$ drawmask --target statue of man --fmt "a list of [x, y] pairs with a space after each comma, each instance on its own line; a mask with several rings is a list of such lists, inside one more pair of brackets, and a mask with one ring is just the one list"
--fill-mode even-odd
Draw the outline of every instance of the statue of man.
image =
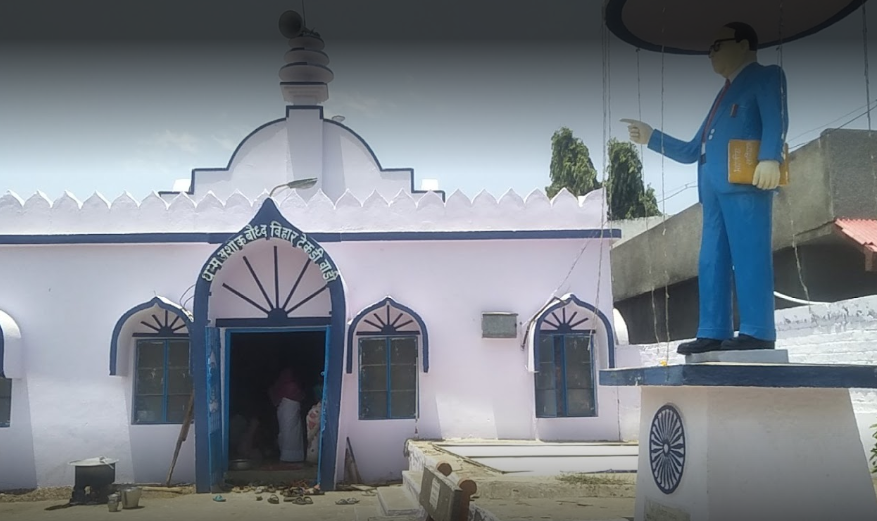
[[[721, 27], [709, 51], [713, 69], [726, 80], [701, 128], [690, 142], [679, 140], [636, 120], [626, 120], [631, 140], [680, 163], [687, 164], [698, 163], [698, 190], [703, 212], [702, 238], [699, 261], [699, 326], [695, 340], [681, 344], [676, 351], [684, 355], [722, 350], [773, 349], [775, 345], [774, 286], [772, 243], [772, 201], [780, 180], [780, 169], [788, 124], [785, 74], [779, 66], [763, 66], [757, 62], [758, 38], [753, 27], [736, 21]], [[731, 139], [760, 140], [760, 148], [752, 185], [729, 183], [729, 143]], [[736, 287], [740, 320], [739, 334], [734, 338], [732, 290], [732, 276]]]

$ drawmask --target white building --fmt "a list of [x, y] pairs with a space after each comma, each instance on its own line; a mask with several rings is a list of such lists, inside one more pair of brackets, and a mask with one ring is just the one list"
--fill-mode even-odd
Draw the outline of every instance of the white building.
[[[230, 409], [247, 387], [256, 400], [267, 401], [259, 384], [271, 383], [282, 362], [303, 370], [308, 387], [323, 377], [322, 424], [319, 462], [312, 474], [326, 490], [342, 479], [348, 438], [366, 482], [397, 477], [407, 464], [402, 452], [406, 438], [482, 438], [561, 440], [619, 440], [616, 389], [597, 387], [597, 370], [615, 365], [609, 251], [618, 234], [607, 229], [602, 191], [580, 200], [564, 191], [552, 200], [537, 190], [524, 198], [510, 191], [498, 199], [483, 191], [471, 200], [463, 194], [415, 190], [412, 169], [384, 169], [366, 142], [351, 129], [323, 116], [331, 76], [319, 37], [309, 34], [292, 39], [281, 74], [286, 115], [255, 130], [242, 141], [225, 168], [195, 170], [183, 193], [163, 192], [137, 202], [126, 194], [110, 202], [97, 193], [81, 202], [69, 193], [52, 202], [40, 192], [25, 200], [10, 192], [0, 199], [0, 425], [0, 489], [73, 484], [72, 460], [101, 456], [119, 459], [115, 472], [119, 482], [157, 482], [166, 477], [190, 394], [194, 390], [194, 424], [173, 475], [205, 492], [228, 470]], [[317, 178], [314, 188], [268, 193], [275, 187], [306, 178]], [[263, 367], [247, 382], [238, 378], [260, 362]]]

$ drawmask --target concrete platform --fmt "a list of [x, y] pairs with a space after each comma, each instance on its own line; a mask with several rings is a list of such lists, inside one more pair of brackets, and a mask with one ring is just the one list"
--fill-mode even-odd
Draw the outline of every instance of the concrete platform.
[[835, 364], [827, 365], [793, 364], [755, 364], [702, 363], [693, 364], [600, 370], [599, 385], [610, 386], [694, 386], [717, 387], [749, 387], [770, 388], [877, 389], [877, 368], [872, 366]]
[[766, 350], [713, 351], [705, 353], [701, 353], [685, 356], [685, 363], [734, 363], [757, 364], [785, 364], [789, 363], [788, 350], [764, 349]]
[[506, 441], [499, 443], [457, 443], [437, 442], [434, 446], [440, 449], [503, 473], [513, 473], [520, 476], [553, 476], [566, 473], [636, 472], [638, 445], [626, 443], [516, 443]]

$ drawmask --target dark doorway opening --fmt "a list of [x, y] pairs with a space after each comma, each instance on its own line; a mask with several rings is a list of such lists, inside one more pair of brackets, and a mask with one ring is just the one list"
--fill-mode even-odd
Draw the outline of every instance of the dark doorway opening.
[[284, 481], [313, 481], [317, 478], [319, 459], [322, 388], [326, 359], [326, 331], [291, 331], [287, 332], [232, 332], [229, 337], [230, 361], [228, 375], [228, 447], [229, 471], [238, 475], [244, 481], [266, 480], [265, 472], [282, 473]]

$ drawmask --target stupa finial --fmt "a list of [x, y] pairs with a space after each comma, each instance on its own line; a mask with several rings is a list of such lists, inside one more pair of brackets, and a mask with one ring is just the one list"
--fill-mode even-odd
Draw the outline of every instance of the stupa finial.
[[295, 11], [287, 11], [280, 16], [279, 26], [281, 34], [289, 40], [290, 49], [284, 56], [285, 64], [280, 70], [281, 90], [285, 100], [294, 105], [314, 105], [324, 103], [328, 98], [328, 84], [334, 77], [333, 72], [328, 68], [329, 58], [323, 51], [324, 43], [318, 32], [306, 28], [303, 17]]

